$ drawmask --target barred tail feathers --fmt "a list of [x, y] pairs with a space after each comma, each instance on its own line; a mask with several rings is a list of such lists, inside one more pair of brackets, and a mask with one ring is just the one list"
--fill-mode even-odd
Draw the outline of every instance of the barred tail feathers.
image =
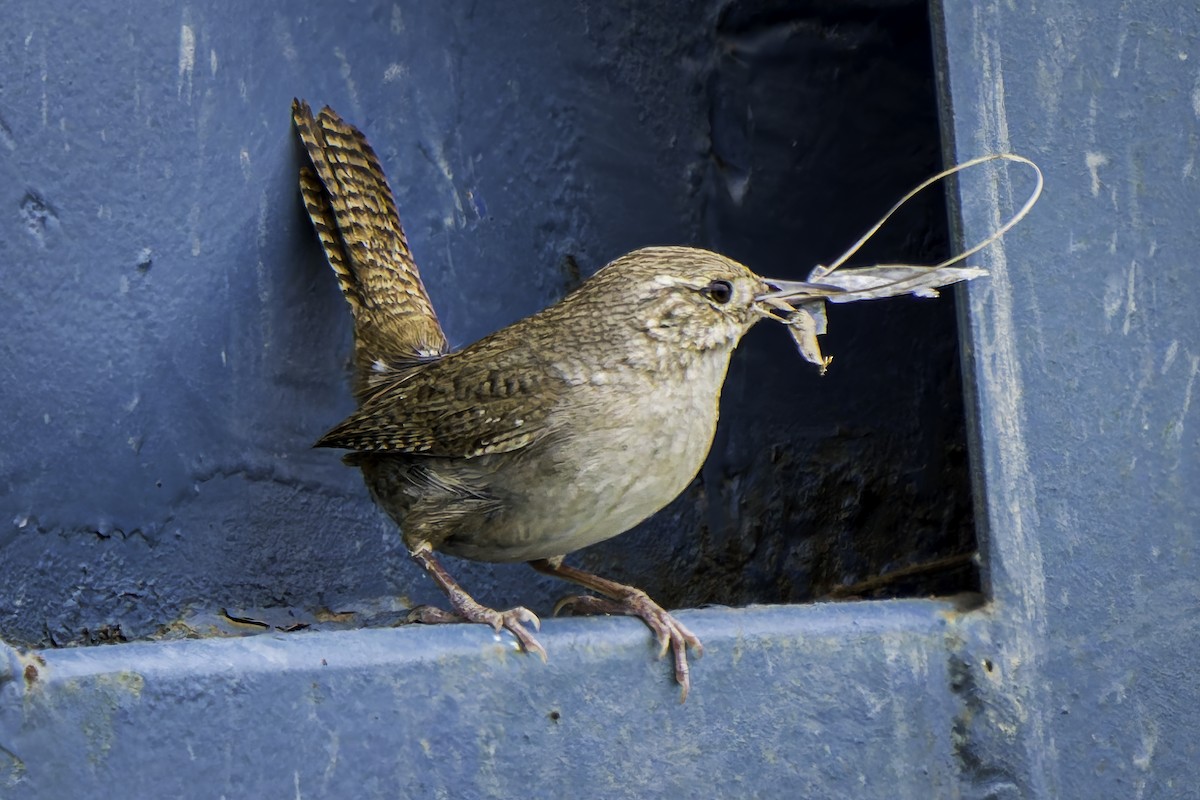
[[339, 286], [351, 307], [355, 320], [356, 392], [361, 394], [373, 385], [378, 363], [388, 370], [445, 353], [449, 347], [409, 249], [389, 185], [376, 156], [363, 134], [326, 106], [315, 118], [307, 104], [298, 100], [293, 103], [293, 118], [312, 165], [300, 171], [300, 186], [304, 201]]

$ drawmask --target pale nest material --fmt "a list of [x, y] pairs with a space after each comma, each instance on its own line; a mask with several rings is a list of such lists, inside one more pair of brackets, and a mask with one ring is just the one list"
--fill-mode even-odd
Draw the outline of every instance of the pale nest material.
[[[828, 266], [818, 265], [810, 273], [806, 282], [768, 281], [772, 291], [756, 298], [758, 313], [787, 325], [790, 333], [804, 359], [819, 366], [821, 374], [825, 373], [833, 358], [822, 354], [817, 337], [826, 333], [827, 323], [824, 302], [843, 303], [884, 298], [907, 294], [919, 297], [937, 297], [939, 288], [987, 275], [986, 269], [969, 266], [955, 266], [996, 241], [1025, 217], [1039, 198], [1043, 187], [1043, 176], [1036, 164], [1023, 156], [1004, 153], [979, 157], [943, 171], [921, 183], [902, 198], [850, 248]], [[839, 271], [840, 267], [870, 239], [902, 205], [924, 189], [959, 171], [991, 161], [1006, 161], [1030, 167], [1035, 174], [1035, 185], [1024, 205], [983, 241], [936, 265], [924, 266], [893, 264]]]
[[822, 354], [817, 337], [827, 332], [825, 301], [843, 303], [884, 298], [907, 294], [925, 298], [937, 297], [941, 287], [987, 275], [987, 270], [976, 267], [927, 267], [890, 265], [821, 274], [823, 267], [814, 268], [808, 282], [789, 284], [776, 294], [765, 295], [759, 298], [764, 314], [784, 323], [804, 359], [819, 366], [821, 374], [825, 373], [833, 358]]

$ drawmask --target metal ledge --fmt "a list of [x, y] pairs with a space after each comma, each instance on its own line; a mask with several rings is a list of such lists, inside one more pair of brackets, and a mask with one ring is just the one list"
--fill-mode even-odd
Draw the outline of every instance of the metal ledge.
[[[34, 677], [16, 676], [0, 687], [0, 784], [23, 798], [98, 797], [158, 797], [197, 792], [214, 797], [340, 797], [463, 796], [557, 795], [563, 786], [584, 787], [601, 796], [835, 796], [853, 785], [857, 797], [937, 796], [955, 786], [956, 768], [949, 722], [957, 713], [947, 655], [947, 622], [956, 612], [945, 602], [901, 601], [685, 611], [679, 615], [705, 642], [706, 656], [694, 663], [692, 696], [681, 705], [666, 663], [655, 660], [648, 632], [639, 621], [622, 618], [548, 619], [540, 637], [551, 655], [548, 664], [515, 651], [512, 638], [469, 625], [263, 635], [236, 639], [192, 640], [46, 651]], [[891, 756], [887, 762], [862, 757], [876, 746]]]

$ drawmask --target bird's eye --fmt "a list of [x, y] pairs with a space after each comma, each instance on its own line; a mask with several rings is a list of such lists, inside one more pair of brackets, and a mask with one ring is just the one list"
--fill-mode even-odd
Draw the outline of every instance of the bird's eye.
[[705, 287], [703, 292], [706, 296], [715, 302], [722, 305], [727, 303], [731, 300], [733, 292], [733, 287], [731, 283], [725, 280], [714, 280]]

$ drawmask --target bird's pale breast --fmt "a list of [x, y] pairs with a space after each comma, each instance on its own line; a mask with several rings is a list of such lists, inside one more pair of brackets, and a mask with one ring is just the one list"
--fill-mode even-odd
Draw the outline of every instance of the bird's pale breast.
[[558, 556], [618, 535], [647, 518], [677, 497], [697, 474], [709, 451], [718, 416], [718, 400], [730, 353], [711, 352], [670, 380], [653, 373], [616, 376], [589, 376], [577, 386], [564, 413], [586, 415], [586, 421], [562, 420], [564, 433], [512, 460], [493, 479], [493, 488], [503, 496], [505, 509], [487, 530], [458, 532], [442, 549], [452, 554], [487, 561], [517, 561]]

